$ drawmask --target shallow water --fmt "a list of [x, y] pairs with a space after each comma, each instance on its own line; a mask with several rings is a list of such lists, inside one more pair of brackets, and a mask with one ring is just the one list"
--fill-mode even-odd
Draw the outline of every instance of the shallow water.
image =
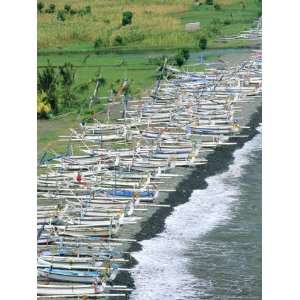
[[138, 262], [133, 271], [132, 275], [136, 288], [132, 294], [131, 299], [155, 300], [162, 299], [261, 299], [261, 134], [257, 134], [240, 149], [236, 150], [233, 154], [234, 158], [227, 171], [207, 178], [206, 181], [208, 185], [205, 189], [194, 190], [190, 197], [189, 201], [176, 207], [172, 213], [166, 220], [165, 229], [154, 238], [141, 242], [142, 250], [133, 254]]

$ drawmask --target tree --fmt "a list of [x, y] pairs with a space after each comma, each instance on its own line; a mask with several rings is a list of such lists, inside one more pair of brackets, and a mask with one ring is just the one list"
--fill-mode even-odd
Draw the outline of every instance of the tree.
[[57, 20], [64, 22], [66, 18], [65, 19], [65, 14], [63, 10], [59, 10], [57, 13]]
[[185, 60], [188, 60], [190, 57], [190, 53], [188, 49], [185, 48], [181, 50], [181, 53]]
[[62, 89], [63, 102], [63, 106], [66, 107], [70, 108], [72, 103], [72, 101], [75, 97], [72, 90], [72, 87], [75, 81], [75, 70], [72, 64], [68, 63], [63, 64], [65, 65], [59, 67], [59, 78]]
[[71, 7], [70, 13], [69, 11], [70, 15], [72, 15], [72, 16], [77, 14], [77, 10], [76, 9], [72, 9]]
[[207, 38], [205, 37], [201, 37], [199, 41], [199, 47], [203, 52], [207, 47]]
[[262, 10], [260, 8], [257, 12], [257, 16], [260, 17], [262, 16]]
[[213, 0], [206, 0], [206, 5], [213, 5]]
[[117, 35], [114, 39], [114, 45], [122, 45], [123, 43], [123, 38], [119, 35]]
[[50, 4], [49, 7], [49, 13], [54, 13], [56, 8], [56, 5], [54, 4]]
[[220, 11], [221, 10], [221, 6], [219, 4], [215, 4], [214, 7], [216, 11]]
[[48, 60], [48, 65], [43, 71], [39, 71], [37, 76], [38, 82], [37, 87], [40, 94], [44, 93], [45, 94], [44, 101], [45, 101], [50, 104], [52, 110], [54, 114], [58, 114], [58, 105], [57, 88], [58, 78], [57, 73], [56, 73], [54, 68], [51, 66], [49, 61]]
[[71, 9], [71, 5], [67, 4], [64, 5], [64, 10], [66, 13], [70, 13]]
[[122, 21], [122, 25], [124, 26], [132, 24], [132, 20], [133, 14], [131, 11], [125, 11], [124, 13], [123, 11]]
[[39, 2], [38, 1], [37, 6], [38, 13], [42, 13], [42, 11], [44, 7], [44, 6], [43, 2]]
[[184, 64], [185, 60], [182, 54], [180, 54], [180, 53], [176, 55], [174, 59], [175, 59], [175, 61], [176, 65], [180, 67]]
[[86, 14], [91, 14], [91, 6], [86, 6], [85, 9]]
[[103, 44], [103, 40], [99, 37], [95, 40], [94, 44], [94, 48], [98, 49], [98, 48], [102, 47], [104, 43]]

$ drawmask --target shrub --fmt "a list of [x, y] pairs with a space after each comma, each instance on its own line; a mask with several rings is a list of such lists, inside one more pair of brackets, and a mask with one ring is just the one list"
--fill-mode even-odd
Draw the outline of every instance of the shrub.
[[183, 53], [180, 53], [176, 55], [174, 59], [175, 59], [175, 61], [176, 65], [180, 67], [184, 64], [185, 60], [185, 59], [182, 54]]
[[188, 60], [190, 57], [190, 53], [188, 49], [182, 49], [181, 52], [182, 57], [183, 56], [185, 60]]
[[64, 88], [71, 86], [74, 82], [75, 80], [75, 70], [72, 64], [68, 63], [66, 63], [62, 66], [59, 66], [59, 70], [60, 80], [61, 83]]
[[42, 11], [44, 7], [44, 6], [43, 2], [39, 2], [38, 1], [37, 6], [38, 13], [42, 13]]
[[125, 11], [124, 13], [123, 11], [122, 21], [122, 25], [124, 26], [132, 24], [132, 20], [133, 14], [131, 11]]
[[229, 19], [225, 19], [227, 20], [224, 20], [223, 24], [226, 26], [231, 24], [231, 21]]
[[211, 24], [216, 25], [221, 25], [222, 22], [221, 21], [219, 18], [213, 18], [211, 22]]
[[70, 13], [69, 11], [70, 15], [76, 15], [77, 14], [77, 10], [73, 9], [70, 9]]
[[208, 33], [211, 37], [221, 34], [221, 27], [223, 24], [223, 22], [218, 18], [214, 18], [211, 22], [208, 27]]
[[201, 37], [199, 41], [199, 47], [201, 50], [205, 50], [207, 47], [207, 38], [205, 37]]
[[77, 11], [77, 15], [80, 16], [85, 16], [86, 15], [86, 11], [83, 9], [81, 9]]
[[209, 28], [211, 35], [214, 36], [221, 34], [221, 31], [219, 26], [217, 25], [211, 25]]
[[58, 103], [57, 90], [58, 78], [57, 74], [54, 69], [50, 64], [48, 61], [48, 66], [44, 69], [43, 70], [38, 72], [38, 80], [37, 85], [38, 91], [40, 94], [44, 93], [45, 95], [44, 99], [51, 106], [51, 110], [55, 113], [54, 114], [58, 113]]
[[114, 45], [118, 46], [123, 44], [124, 42], [123, 43], [123, 38], [119, 35], [118, 35], [114, 38], [113, 43]]
[[214, 7], [216, 11], [220, 11], [221, 10], [221, 6], [219, 4], [215, 4]]
[[85, 10], [86, 14], [91, 14], [91, 6], [86, 6], [84, 10]]
[[54, 13], [56, 8], [56, 5], [54, 4], [50, 4], [48, 9], [49, 11], [49, 13]]
[[213, 0], [206, 0], [205, 4], [206, 2], [206, 5], [213, 5]]
[[257, 16], [260, 17], [262, 16], [262, 10], [260, 8], [257, 12]]
[[66, 13], [70, 13], [71, 9], [71, 5], [67, 4], [64, 5], [64, 10]]
[[63, 101], [62, 105], [65, 109], [65, 107], [71, 108], [72, 102], [75, 98], [72, 87], [75, 81], [75, 70], [72, 64], [68, 63], [63, 64], [65, 65], [59, 67], [59, 79], [62, 89], [62, 95]]
[[148, 60], [149, 64], [151, 64], [159, 66], [162, 68], [162, 66], [163, 66], [166, 59], [169, 61], [170, 61], [170, 57], [169, 57], [165, 55], [161, 55], [163, 56], [155, 57], [149, 57]]
[[86, 92], [89, 88], [89, 84], [87, 83], [82, 83], [78, 85], [78, 92], [81, 93]]
[[103, 40], [99, 37], [95, 40], [94, 44], [94, 48], [99, 48], [103, 46], [104, 45]]
[[194, 6], [197, 7], [203, 5], [203, 2], [201, 2], [198, 0], [194, 0]]
[[57, 13], [57, 20], [64, 22], [66, 18], [65, 19], [65, 14], [63, 10], [59, 10]]
[[51, 107], [49, 103], [47, 102], [47, 98], [45, 93], [43, 91], [42, 93], [38, 93], [37, 100], [37, 115], [38, 119], [48, 119], [49, 117], [49, 113], [51, 113]]

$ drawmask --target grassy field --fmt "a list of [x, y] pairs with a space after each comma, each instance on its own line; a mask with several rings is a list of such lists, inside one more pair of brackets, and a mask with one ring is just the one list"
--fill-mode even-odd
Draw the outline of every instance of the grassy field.
[[[134, 94], [141, 92], [146, 87], [154, 81], [154, 72], [157, 67], [148, 63], [147, 56], [141, 55], [124, 55], [112, 54], [98, 55], [92, 54], [88, 56], [84, 54], [77, 54], [65, 56], [53, 54], [53, 55], [38, 56], [38, 67], [47, 65], [48, 61], [54, 66], [63, 65], [66, 61], [77, 67], [76, 68], [76, 82], [79, 83], [87, 82], [93, 78], [97, 72], [101, 72], [106, 79], [107, 83], [100, 92], [101, 95], [107, 95], [111, 83], [119, 79], [123, 79], [126, 77], [131, 79], [131, 83]], [[93, 85], [89, 91], [90, 93], [94, 87]], [[87, 97], [87, 94], [83, 95]]]
[[[94, 48], [94, 41], [100, 37], [103, 43], [102, 48], [140, 48], [145, 49], [164, 48], [197, 47], [200, 34], [213, 35], [210, 39], [209, 47], [217, 46], [214, 38], [216, 34], [213, 34], [212, 23], [216, 20], [220, 20], [219, 34], [226, 34], [237, 33], [249, 27], [257, 16], [258, 11], [257, 0], [218, 0], [214, 2], [221, 5], [221, 10], [217, 11], [213, 5], [206, 5], [196, 6], [193, 0], [145, 0], [141, 1], [135, 0], [91, 0], [83, 2], [79, 0], [48, 0], [43, 2], [46, 8], [51, 3], [56, 4], [56, 11], [64, 9], [64, 4], [69, 4], [73, 8], [77, 10], [81, 9], [88, 5], [91, 7], [91, 14], [80, 16], [67, 14], [64, 22], [57, 19], [57, 13], [38, 13], [38, 50], [45, 50], [65, 49], [72, 50], [90, 50]], [[133, 20], [130, 26], [121, 26], [122, 11], [133, 11]], [[189, 22], [201, 22], [201, 30], [197, 32], [185, 32], [184, 25]], [[120, 45], [115, 43], [115, 36], [121, 36], [124, 42]], [[224, 25], [225, 20], [231, 21], [229, 25]]]
[[[162, 55], [159, 53], [151, 53], [132, 54], [103, 54], [99, 55], [93, 54], [88, 55], [84, 54], [71, 54], [67, 56], [57, 54], [53, 54], [38, 56], [38, 69], [40, 72], [45, 65], [46, 67], [49, 61], [52, 66], [60, 66], [67, 62], [75, 66], [76, 70], [76, 84], [87, 82], [96, 75], [94, 74], [101, 72], [105, 78], [107, 82], [100, 90], [100, 96], [107, 96], [109, 92], [112, 83], [127, 78], [129, 79], [131, 84], [132, 94], [136, 96], [140, 94], [155, 81], [155, 77], [157, 65], [150, 63], [148, 59]], [[95, 85], [91, 85], [90, 89], [82, 96], [86, 98], [92, 93]], [[207, 54], [207, 60], [212, 60], [216, 57]], [[177, 52], [168, 52], [167, 55], [172, 55]]]

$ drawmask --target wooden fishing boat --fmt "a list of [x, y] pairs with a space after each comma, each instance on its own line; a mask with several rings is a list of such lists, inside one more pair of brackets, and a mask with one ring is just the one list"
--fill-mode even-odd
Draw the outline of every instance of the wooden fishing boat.
[[78, 285], [60, 285], [38, 284], [37, 289], [37, 295], [43, 295], [47, 296], [51, 295], [68, 296], [72, 295], [77, 296], [81, 296], [89, 294], [92, 295], [101, 293], [104, 291], [106, 284], [102, 283], [100, 284]]
[[101, 287], [102, 282], [101, 278], [113, 280], [116, 276], [117, 274], [117, 270], [113, 270], [110, 275], [109, 270], [93, 271], [70, 270], [64, 269], [59, 269], [48, 267], [41, 267], [43, 268], [38, 268], [38, 275], [49, 280], [68, 282], [89, 283], [99, 282]]

